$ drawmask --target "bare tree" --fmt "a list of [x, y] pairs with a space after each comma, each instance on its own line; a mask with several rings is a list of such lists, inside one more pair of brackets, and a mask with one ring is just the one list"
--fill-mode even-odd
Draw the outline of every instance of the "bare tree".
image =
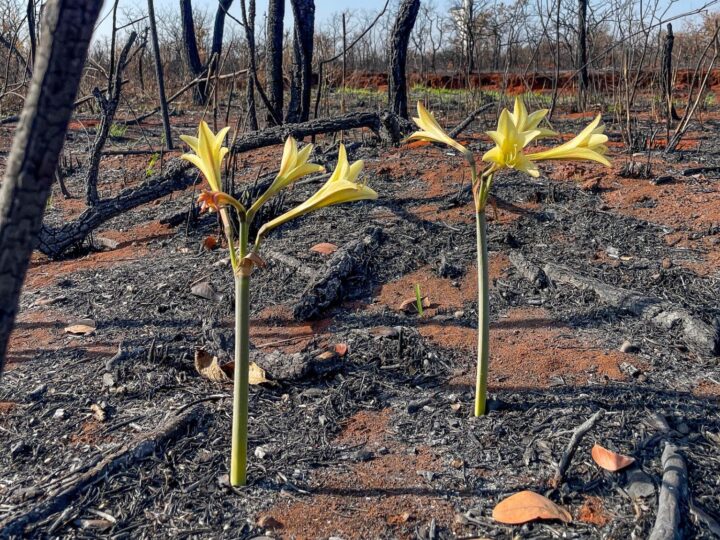
[[674, 45], [674, 36], [671, 22], [667, 26], [667, 31], [664, 42], [661, 70], [661, 83], [663, 91], [663, 99], [666, 105], [665, 113], [666, 117], [666, 126], [669, 131], [673, 120], [679, 120], [678, 116], [673, 103], [672, 96], [673, 84], [672, 57]]
[[[217, 67], [222, 50], [226, 14], [232, 4], [233, 0], [218, 0], [218, 7], [216, 12], [210, 53], [205, 63], [201, 62], [197, 41], [194, 21], [193, 17], [192, 0], [180, 0], [180, 6], [183, 42], [183, 50], [187, 66], [193, 77], [197, 78], [209, 71], [213, 71]], [[204, 104], [207, 99], [207, 84], [205, 80], [195, 85], [194, 100], [196, 104]]]
[[122, 50], [115, 67], [109, 74], [109, 90], [105, 96], [96, 86], [93, 92], [101, 111], [101, 119], [91, 151], [85, 175], [86, 195], [86, 201], [89, 206], [96, 205], [99, 201], [97, 186], [97, 182], [102, 150], [109, 134], [119, 104], [122, 85], [122, 74], [131, 48], [137, 36], [136, 32], [132, 32]]
[[[283, 37], [284, 29], [283, 24], [285, 9], [285, 0], [269, 0], [267, 16], [266, 57], [266, 64], [265, 68], [269, 102], [275, 118], [282, 118], [284, 105], [283, 100], [284, 89], [283, 74]], [[268, 125], [274, 125], [273, 114], [268, 113]]]
[[32, 80], [10, 153], [0, 193], [0, 373], [3, 368], [10, 334], [16, 317], [18, 302], [31, 254], [41, 227], [44, 213], [60, 155], [92, 34], [102, 2], [89, 2], [85, 0], [48, 0], [44, 8], [44, 24]]
[[164, 77], [157, 30], [153, 0], [148, 0], [148, 14], [151, 37], [152, 41], [158, 93], [166, 143], [166, 147], [169, 151], [173, 149], [173, 144], [168, 109], [167, 99], [165, 94]]
[[286, 121], [291, 123], [307, 121], [309, 117], [312, 80], [312, 63], [314, 40], [314, 28], [315, 6], [314, 0], [291, 0], [295, 23], [294, 28], [293, 51], [293, 71], [291, 83], [290, 100], [286, 117]]
[[388, 49], [389, 66], [388, 103], [391, 111], [404, 118], [408, 118], [407, 103], [407, 89], [406, 68], [408, 44], [418, 13], [420, 5], [420, 0], [403, 0], [399, 8], [392, 31]]
[[257, 84], [257, 79], [255, 33], [255, 21], [256, 9], [255, 0], [249, 0], [247, 8], [245, 0], [241, 0], [241, 9], [242, 21], [246, 36], [250, 66], [247, 79], [246, 96], [248, 125], [251, 130], [257, 130], [258, 126], [255, 101], [255, 87]]
[[578, 72], [578, 99], [580, 107], [584, 109], [586, 96], [590, 84], [588, 69], [587, 40], [587, 16], [588, 0], [578, 0], [578, 24], [577, 55], [576, 68]]

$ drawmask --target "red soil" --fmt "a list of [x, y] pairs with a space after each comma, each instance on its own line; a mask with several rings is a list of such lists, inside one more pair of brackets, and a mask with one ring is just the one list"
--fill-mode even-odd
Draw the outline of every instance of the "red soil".
[[453, 527], [454, 509], [421, 473], [443, 470], [444, 466], [427, 447], [422, 446], [413, 451], [395, 442], [387, 435], [390, 431], [390, 410], [377, 411], [362, 411], [353, 416], [335, 442], [341, 446], [355, 446], [362, 444], [376, 454], [370, 461], [350, 465], [337, 472], [326, 470], [319, 471], [312, 480], [314, 494], [280, 503], [258, 516], [258, 521], [274, 523], [276, 531], [284, 538], [307, 540], [337, 536], [350, 540], [386, 537], [401, 538], [414, 538], [414, 531], [418, 523], [427, 523], [432, 516], [441, 527]]
[[278, 349], [288, 353], [295, 353], [305, 350], [313, 341], [317, 347], [325, 346], [330, 339], [326, 332], [333, 320], [325, 319], [309, 322], [298, 322], [293, 317], [292, 310], [289, 306], [281, 305], [266, 308], [253, 320], [250, 326], [250, 335], [253, 345], [261, 349], [273, 350]]
[[[427, 296], [430, 302], [430, 307], [424, 310], [424, 316], [431, 317], [439, 313], [451, 312], [463, 308], [465, 302], [477, 302], [477, 265], [472, 265], [464, 276], [457, 281], [445, 278], [438, 277], [435, 271], [429, 266], [425, 266], [392, 282], [382, 285], [376, 293], [375, 303], [398, 311], [404, 301], [415, 297], [415, 285], [419, 283], [422, 296]], [[509, 260], [504, 253], [490, 252], [489, 276], [492, 283], [501, 277], [509, 266]]]
[[[579, 332], [551, 319], [546, 311], [540, 308], [524, 308], [512, 310], [490, 327], [490, 353], [491, 357], [490, 384], [491, 389], [510, 388], [526, 388], [545, 389], [554, 384], [563, 384], [583, 385], [589, 382], [604, 382], [608, 380], [623, 380], [625, 377], [618, 367], [628, 356], [616, 351], [607, 352], [593, 347], [589, 338], [582, 336]], [[463, 350], [469, 353], [465, 370], [454, 377], [450, 383], [469, 388], [474, 386], [475, 373], [476, 329], [450, 323], [437, 323], [431, 322], [420, 327], [421, 334], [444, 347]], [[633, 358], [632, 363], [641, 369], [637, 359]]]

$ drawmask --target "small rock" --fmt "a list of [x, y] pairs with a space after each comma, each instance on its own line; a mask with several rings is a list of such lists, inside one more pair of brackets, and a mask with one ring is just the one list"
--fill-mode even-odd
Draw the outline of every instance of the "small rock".
[[271, 515], [264, 515], [259, 518], [257, 525], [264, 529], [280, 529], [285, 526]]
[[374, 458], [374, 454], [370, 451], [362, 449], [352, 453], [349, 457], [350, 461], [357, 462], [366, 462], [370, 461]]
[[106, 416], [106, 411], [100, 405], [96, 404], [92, 404], [90, 408], [93, 413], [93, 417], [100, 422], [104, 422], [106, 420], [107, 414]]
[[29, 400], [36, 401], [40, 399], [47, 391], [47, 384], [41, 384], [31, 391], [27, 396]]
[[676, 430], [683, 435], [686, 435], [690, 433], [690, 428], [688, 424], [686, 422], [682, 421], [677, 425]]
[[459, 310], [454, 312], [453, 317], [456, 319], [461, 319], [464, 317], [465, 313], [463, 310]]
[[637, 368], [633, 365], [627, 362], [622, 362], [620, 365], [620, 370], [624, 373], [634, 378], [639, 377], [642, 372]]
[[409, 414], [413, 414], [417, 412], [427, 405], [431, 402], [431, 398], [424, 398], [422, 399], [416, 400], [409, 403], [408, 404], [406, 409]]
[[260, 446], [255, 449], [254, 454], [258, 459], [265, 459], [265, 458], [270, 456], [272, 453], [268, 447], [267, 447]]
[[115, 378], [112, 373], [105, 372], [107, 373], [104, 373], [102, 378], [103, 384], [103, 386], [110, 387], [111, 387], [115, 386], [116, 382]]
[[65, 411], [63, 408], [59, 408], [57, 409], [56, 409], [53, 415], [53, 418], [56, 419], [61, 419], [65, 418]]
[[79, 519], [74, 522], [76, 526], [82, 529], [89, 530], [104, 531], [112, 527], [113, 523], [108, 520], [104, 519]]
[[655, 495], [656, 489], [651, 477], [640, 469], [638, 468], [633, 468], [627, 472], [627, 484], [625, 489], [633, 499], [638, 499], [652, 497]]
[[19, 441], [11, 446], [10, 451], [10, 456], [14, 459], [26, 453], [30, 448], [24, 441]]
[[621, 352], [631, 354], [636, 353], [640, 351], [640, 349], [638, 346], [627, 340], [625, 340], [622, 344], [619, 349]]
[[673, 265], [672, 261], [668, 258], [667, 257], [662, 259], [661, 265], [663, 269], [670, 269]]
[[670, 183], [674, 181], [674, 176], [665, 175], [664, 176], [660, 176], [651, 180], [650, 179], [650, 184], [653, 185], [662, 185]]

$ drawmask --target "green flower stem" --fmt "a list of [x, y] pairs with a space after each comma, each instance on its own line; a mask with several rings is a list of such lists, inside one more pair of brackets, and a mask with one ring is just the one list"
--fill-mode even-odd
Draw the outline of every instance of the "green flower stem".
[[487, 383], [488, 375], [489, 353], [489, 291], [486, 214], [484, 207], [476, 212], [476, 229], [478, 278], [478, 342], [476, 392], [474, 412], [475, 416], [481, 416], [485, 414], [486, 410]]
[[[231, 486], [242, 486], [246, 484], [248, 428], [249, 374], [249, 322], [250, 312], [249, 308], [250, 282], [249, 272], [245, 273], [240, 268], [241, 272], [235, 274], [235, 355], [232, 431], [230, 478]], [[240, 221], [239, 260], [243, 259], [247, 253], [249, 223]]]

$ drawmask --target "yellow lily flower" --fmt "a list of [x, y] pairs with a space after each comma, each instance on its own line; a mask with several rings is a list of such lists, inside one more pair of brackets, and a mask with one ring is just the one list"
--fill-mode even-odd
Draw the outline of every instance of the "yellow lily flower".
[[497, 145], [483, 155], [482, 160], [491, 163], [491, 167], [495, 170], [506, 168], [512, 168], [525, 173], [533, 177], [539, 177], [539, 172], [537, 166], [523, 151], [525, 147], [542, 134], [541, 130], [536, 129], [530, 130], [519, 130], [516, 121], [525, 126], [532, 125], [529, 120], [520, 116], [514, 118], [507, 109], [503, 109], [498, 120], [498, 128], [494, 131], [488, 131], [487, 134]]
[[557, 133], [552, 130], [538, 127], [540, 123], [548, 113], [550, 109], [541, 109], [530, 114], [529, 115], [521, 96], [516, 96], [514, 104], [514, 109], [510, 116], [518, 131], [522, 132], [539, 130], [540, 134], [535, 138], [557, 136]]
[[605, 126], [601, 123], [601, 115], [598, 115], [583, 131], [571, 140], [555, 148], [548, 150], [527, 155], [527, 159], [532, 160], [550, 160], [554, 159], [567, 160], [575, 159], [595, 161], [610, 167], [610, 162], [604, 155], [608, 150], [606, 144], [608, 137], [604, 133]]
[[415, 132], [407, 138], [407, 142], [417, 140], [429, 142], [433, 142], [447, 145], [461, 152], [466, 159], [472, 162], [472, 153], [464, 146], [450, 137], [447, 133], [439, 124], [432, 114], [418, 100], [417, 105], [418, 117], [412, 119], [422, 130]]
[[229, 126], [222, 129], [216, 134], [213, 134], [206, 122], [202, 121], [199, 126], [198, 133], [198, 137], [194, 137], [186, 135], [180, 135], [181, 139], [193, 150], [194, 154], [184, 154], [180, 157], [193, 164], [200, 170], [210, 186], [212, 191], [221, 191], [221, 186], [220, 180], [221, 176], [221, 163], [225, 156], [229, 152], [228, 148], [222, 146], [224, 138], [229, 130]]
[[375, 191], [365, 185], [357, 184], [356, 180], [363, 167], [363, 161], [359, 160], [352, 164], [348, 162], [345, 147], [341, 143], [337, 167], [326, 183], [313, 195], [301, 204], [282, 215], [264, 224], [258, 232], [256, 244], [271, 230], [293, 219], [327, 206], [368, 199], [377, 199], [378, 195]]
[[325, 168], [321, 165], [313, 163], [307, 163], [313, 148], [312, 144], [306, 145], [302, 150], [298, 150], [297, 141], [290, 135], [285, 143], [280, 169], [275, 179], [268, 189], [257, 199], [248, 212], [250, 219], [266, 201], [283, 189], [307, 174], [324, 172]]

